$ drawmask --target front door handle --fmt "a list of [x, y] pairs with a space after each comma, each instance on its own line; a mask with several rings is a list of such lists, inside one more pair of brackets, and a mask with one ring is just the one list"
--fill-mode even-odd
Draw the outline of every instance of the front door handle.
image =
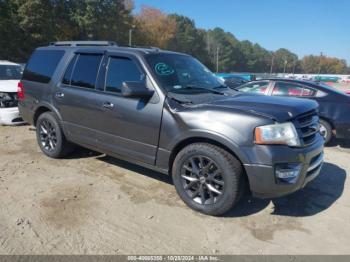
[[111, 109], [114, 108], [114, 104], [109, 102], [104, 102], [102, 106], [107, 109]]
[[55, 94], [56, 98], [64, 98], [64, 93], [59, 92]]

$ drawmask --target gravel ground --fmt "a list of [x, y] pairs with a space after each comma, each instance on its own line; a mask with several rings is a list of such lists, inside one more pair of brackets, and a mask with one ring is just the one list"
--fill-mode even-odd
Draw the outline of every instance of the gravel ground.
[[49, 159], [41, 153], [36, 143], [34, 131], [28, 126], [0, 127], [0, 254], [209, 254], [350, 254], [350, 203], [350, 182], [345, 178], [350, 170], [350, 146], [345, 144], [333, 145], [325, 150], [326, 162], [319, 177], [302, 190], [290, 196], [274, 200], [261, 200], [245, 196], [238, 206], [224, 217], [218, 218], [202, 215], [191, 210], [179, 199], [168, 177], [113, 158], [86, 150], [78, 150], [69, 159], [59, 160]]

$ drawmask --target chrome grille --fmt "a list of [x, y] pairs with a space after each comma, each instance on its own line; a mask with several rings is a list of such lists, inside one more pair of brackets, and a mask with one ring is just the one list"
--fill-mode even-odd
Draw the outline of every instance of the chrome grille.
[[312, 110], [297, 117], [294, 123], [303, 146], [307, 146], [312, 144], [315, 142], [317, 134], [319, 131], [319, 118], [316, 110]]

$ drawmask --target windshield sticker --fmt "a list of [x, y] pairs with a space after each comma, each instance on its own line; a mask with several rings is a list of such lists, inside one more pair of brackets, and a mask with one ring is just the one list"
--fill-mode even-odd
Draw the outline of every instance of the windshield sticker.
[[167, 64], [163, 63], [159, 63], [155, 66], [155, 70], [158, 75], [165, 76], [172, 75], [174, 73], [174, 69], [170, 66]]

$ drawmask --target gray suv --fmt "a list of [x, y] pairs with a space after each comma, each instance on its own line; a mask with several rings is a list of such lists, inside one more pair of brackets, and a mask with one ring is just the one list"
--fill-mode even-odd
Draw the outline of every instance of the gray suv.
[[187, 205], [196, 210], [209, 215], [221, 215], [233, 207], [245, 188], [249, 188], [254, 196], [265, 198], [282, 196], [302, 188], [319, 174], [323, 161], [323, 140], [318, 129], [317, 102], [293, 98], [270, 97], [237, 92], [226, 87], [200, 62], [189, 55], [150, 48], [135, 48], [121, 47], [109, 42], [58, 42], [35, 50], [26, 66], [18, 91], [20, 113], [24, 119], [35, 126], [38, 143], [43, 153], [52, 158], [62, 158], [72, 151], [75, 144], [119, 158], [172, 176], [178, 194]]

